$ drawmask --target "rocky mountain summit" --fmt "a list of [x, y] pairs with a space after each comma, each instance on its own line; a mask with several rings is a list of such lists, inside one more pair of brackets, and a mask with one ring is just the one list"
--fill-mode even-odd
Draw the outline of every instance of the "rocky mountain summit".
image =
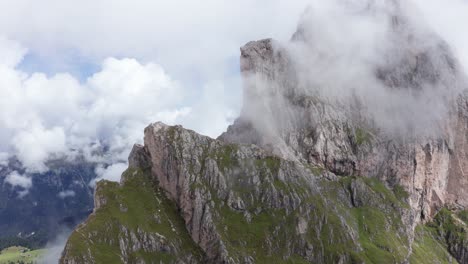
[[[216, 140], [181, 127], [155, 123], [145, 129], [143, 146], [135, 145], [129, 158], [129, 167], [118, 184], [101, 180], [96, 187], [94, 212], [69, 238], [60, 262], [67, 263], [468, 263], [468, 176], [463, 172], [468, 170], [468, 102], [465, 90], [468, 86], [461, 68], [445, 43], [436, 36], [414, 24], [403, 12], [398, 1], [388, 1], [394, 3], [387, 8], [369, 5], [362, 11], [376, 16], [384, 14], [389, 20], [384, 43], [378, 42], [378, 56], [369, 57], [356, 51], [336, 56], [329, 54], [320, 41], [326, 41], [306, 15], [290, 42], [285, 44], [269, 39], [249, 43], [241, 48], [241, 69], [244, 79], [244, 105], [240, 117]], [[341, 75], [336, 75], [336, 70], [349, 60], [353, 62]]]

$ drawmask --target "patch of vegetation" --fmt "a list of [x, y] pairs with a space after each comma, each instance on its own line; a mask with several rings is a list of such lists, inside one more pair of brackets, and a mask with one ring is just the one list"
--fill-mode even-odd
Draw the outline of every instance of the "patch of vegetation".
[[400, 185], [396, 185], [393, 187], [393, 191], [394, 193], [396, 198], [401, 201], [407, 201], [407, 200], [409, 197], [409, 193]]
[[371, 263], [402, 263], [407, 255], [409, 243], [404, 233], [398, 230], [402, 225], [401, 221], [396, 217], [389, 216], [377, 208], [367, 207], [363, 207], [352, 210], [358, 223], [359, 240], [364, 249], [364, 253]]
[[[323, 181], [322, 186], [326, 194], [325, 201], [329, 201], [324, 209], [334, 207], [334, 211], [328, 209], [326, 215], [335, 214], [339, 217], [340, 221], [333, 224], [334, 228], [338, 233], [347, 234], [351, 232], [357, 232], [356, 241], [340, 242], [330, 246], [332, 248], [342, 245], [345, 250], [343, 254], [349, 255], [348, 262], [357, 263], [398, 263], [403, 262], [409, 251], [409, 242], [404, 225], [400, 218], [401, 210], [409, 210], [409, 205], [397, 198], [395, 194], [380, 181], [374, 178], [356, 177], [342, 177], [338, 182]], [[351, 196], [359, 202], [351, 207], [346, 202], [345, 198]], [[360, 244], [362, 251], [355, 247]], [[355, 186], [353, 191], [351, 186]], [[328, 217], [327, 222], [331, 222]], [[335, 242], [340, 240], [335, 239]]]
[[372, 136], [369, 132], [362, 128], [359, 127], [355, 129], [355, 141], [358, 146], [371, 142], [372, 138]]
[[465, 226], [461, 225], [454, 217], [452, 212], [446, 208], [442, 208], [436, 215], [433, 221], [429, 225], [429, 227], [434, 228], [437, 232], [441, 238], [445, 238], [445, 239], [448, 244], [452, 244], [457, 243], [462, 244], [468, 240], [468, 234]]
[[37, 233], [32, 236], [26, 238], [18, 237], [19, 236], [4, 237], [0, 238], [0, 250], [10, 247], [15, 246], [19, 246], [31, 249], [39, 249], [43, 247], [47, 242], [47, 238], [48, 236], [42, 231], [38, 231]]
[[307, 166], [312, 173], [312, 174], [316, 176], [320, 176], [325, 170], [324, 168], [317, 166], [307, 165]]
[[220, 216], [225, 228], [222, 228], [224, 232], [224, 239], [229, 242], [230, 246], [237, 248], [236, 252], [246, 255], [252, 254], [262, 248], [262, 244], [265, 243], [265, 239], [273, 232], [273, 228], [277, 226], [280, 223], [284, 216], [284, 212], [281, 210], [264, 211], [257, 215], [252, 215], [252, 218], [249, 223], [241, 212], [235, 212], [226, 206], [222, 206], [220, 209]]
[[293, 243], [295, 238], [295, 231], [294, 214], [287, 215], [283, 209], [265, 209], [257, 215], [252, 214], [250, 221], [247, 221], [243, 213], [234, 211], [226, 206], [219, 206], [219, 215], [217, 219], [217, 228], [221, 233], [223, 241], [227, 247], [231, 257], [238, 260], [241, 260], [248, 256], [252, 257], [256, 263], [311, 263], [302, 256], [294, 254], [288, 258], [284, 258], [288, 247], [288, 243]]
[[30, 264], [37, 263], [37, 260], [45, 253], [45, 249], [31, 250], [30, 249], [23, 247], [18, 247], [14, 246], [16, 247], [11, 247], [4, 249], [0, 252], [0, 264]]
[[434, 230], [426, 226], [422, 225], [417, 225], [415, 232], [415, 238], [412, 247], [413, 251], [410, 257], [410, 264], [426, 264], [429, 260], [432, 263], [448, 264], [453, 263], [453, 257], [448, 253], [446, 245], [442, 242], [437, 239], [437, 235]]
[[458, 217], [468, 225], [468, 210], [464, 210], [459, 212], [458, 213]]
[[[128, 179], [123, 186], [113, 182], [100, 182], [96, 190], [98, 197], [105, 199], [106, 203], [93, 214], [89, 218], [84, 226], [74, 231], [68, 241], [69, 256], [82, 261], [89, 249], [93, 258], [99, 263], [121, 263], [119, 240], [127, 239], [130, 262], [137, 262], [141, 260], [160, 260], [166, 263], [171, 263], [180, 258], [186, 257], [190, 255], [202, 260], [203, 254], [191, 239], [185, 227], [185, 223], [178, 213], [177, 208], [152, 181], [148, 173], [138, 170], [130, 169], [125, 172]], [[172, 252], [163, 251], [159, 252], [131, 251], [132, 245], [127, 232], [131, 232], [141, 239], [138, 234], [143, 233], [159, 237], [160, 243], [172, 248]]]
[[[309, 192], [300, 191], [306, 186], [298, 186], [277, 179], [273, 181], [273, 186], [284, 193], [302, 193], [303, 204], [295, 211], [287, 212], [283, 209], [265, 208], [261, 202], [247, 209], [247, 213], [234, 210], [216, 200], [216, 210], [219, 214], [215, 218], [218, 231], [222, 234], [222, 239], [233, 259], [241, 260], [247, 256], [252, 257], [256, 263], [288, 263], [284, 256], [289, 255], [288, 249], [303, 246], [300, 241], [306, 241], [311, 245], [314, 252], [311, 257], [316, 263], [402, 263], [409, 253], [409, 241], [402, 222], [399, 218], [399, 210], [407, 210], [408, 205], [398, 199], [394, 193], [378, 180], [358, 177], [342, 177], [339, 182], [325, 181], [321, 182], [322, 195], [314, 195]], [[364, 192], [355, 195], [369, 195], [373, 203], [359, 207], [349, 207], [348, 201], [350, 194], [350, 185], [356, 181], [364, 181]], [[310, 259], [297, 255], [292, 263], [310, 263]], [[306, 227], [302, 227], [303, 231], [297, 230], [301, 217], [305, 222]], [[268, 193], [268, 185], [264, 185], [262, 190]], [[304, 210], [311, 210], [309, 215], [304, 215]], [[372, 204], [382, 204], [380, 208]], [[236, 193], [242, 197], [244, 193]]]
[[228, 169], [226, 168], [231, 168], [238, 165], [237, 160], [234, 156], [238, 149], [237, 145], [232, 144], [228, 144], [221, 147], [215, 155], [215, 157], [219, 167], [223, 170]]
[[400, 186], [396, 185], [393, 190], [393, 191], [388, 188], [383, 182], [376, 178], [361, 177], [361, 179], [378, 195], [384, 199], [380, 199], [383, 204], [391, 205], [394, 207], [399, 207], [408, 209], [411, 207], [407, 203], [406, 199], [408, 198], [409, 194]]
[[168, 128], [168, 134], [171, 141], [175, 141], [176, 137], [176, 131], [177, 133], [176, 129], [178, 129], [174, 126], [172, 126]]
[[[457, 214], [446, 208], [442, 208], [435, 216], [432, 222], [426, 225], [432, 233], [437, 239], [440, 243], [445, 244], [452, 256], [460, 258], [464, 257], [459, 253], [464, 250], [466, 251], [468, 247], [468, 232], [466, 224], [463, 219], [465, 213], [461, 212]], [[459, 259], [459, 261], [463, 261], [463, 259]]]
[[255, 164], [257, 168], [258, 169], [263, 172], [265, 172], [265, 171], [270, 175], [276, 175], [279, 171], [281, 164], [281, 159], [275, 156], [267, 156], [267, 157], [260, 159], [255, 160]]
[[[350, 235], [347, 229], [357, 227], [353, 218], [348, 218], [344, 217], [343, 212], [339, 209], [350, 210], [340, 203], [338, 199], [328, 200], [328, 197], [316, 196], [312, 196], [308, 202], [313, 206], [313, 213], [311, 221], [308, 224], [308, 230], [306, 234], [306, 239], [310, 244], [315, 245], [314, 253], [319, 256], [323, 253], [322, 259], [318, 259], [316, 262], [330, 263], [351, 262], [351, 259], [362, 259], [361, 254], [356, 243]], [[337, 188], [341, 188], [336, 184], [332, 189]], [[336, 189], [331, 191], [336, 194]], [[321, 225], [321, 229], [316, 227]], [[347, 227], [348, 223], [351, 226]]]
[[264, 159], [264, 163], [271, 173], [276, 174], [278, 173], [281, 165], [281, 160], [279, 157], [273, 156], [269, 156]]
[[289, 188], [287, 184], [283, 181], [278, 179], [275, 179], [273, 183], [273, 184], [277, 190], [279, 190], [285, 192], [289, 192]]

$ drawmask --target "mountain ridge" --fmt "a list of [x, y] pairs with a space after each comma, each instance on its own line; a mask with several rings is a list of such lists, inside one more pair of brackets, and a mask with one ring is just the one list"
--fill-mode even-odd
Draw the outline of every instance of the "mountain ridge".
[[[468, 263], [468, 240], [466, 210], [468, 206], [468, 178], [464, 173], [468, 164], [468, 116], [467, 83], [458, 63], [442, 40], [414, 23], [402, 10], [400, 1], [392, 1], [390, 6], [370, 6], [362, 11], [373, 21], [382, 13], [387, 27], [384, 36], [389, 43], [376, 43], [377, 58], [372, 50], [335, 50], [335, 42], [314, 25], [314, 18], [306, 14], [291, 42], [284, 44], [271, 39], [250, 42], [241, 48], [240, 65], [244, 88], [244, 102], [240, 117], [216, 140], [178, 126], [168, 126], [159, 122], [151, 124], [145, 129], [143, 146], [135, 145], [129, 158], [129, 168], [124, 174], [120, 184], [98, 183], [95, 196], [96, 206], [94, 214], [71, 235], [59, 263], [104, 263], [110, 261], [125, 263], [425, 263]], [[143, 211], [137, 197], [127, 198], [138, 189], [132, 181], [138, 181], [149, 197], [167, 198], [175, 209], [171, 215], [164, 214], [166, 207], [159, 202], [151, 202], [147, 211]], [[162, 233], [172, 231], [182, 235], [175, 238]], [[177, 227], [164, 228], [165, 223], [182, 223]], [[375, 47], [372, 41], [362, 47]]]

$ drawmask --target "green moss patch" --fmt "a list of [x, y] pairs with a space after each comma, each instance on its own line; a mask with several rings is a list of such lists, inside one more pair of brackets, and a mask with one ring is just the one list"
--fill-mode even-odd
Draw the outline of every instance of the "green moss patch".
[[355, 141], [358, 146], [368, 143], [370, 143], [372, 139], [373, 138], [371, 133], [370, 133], [366, 130], [362, 128], [358, 127], [359, 128], [356, 128], [354, 132], [355, 132], [354, 137], [355, 135]]
[[468, 225], [468, 210], [464, 210], [457, 213], [458, 217]]

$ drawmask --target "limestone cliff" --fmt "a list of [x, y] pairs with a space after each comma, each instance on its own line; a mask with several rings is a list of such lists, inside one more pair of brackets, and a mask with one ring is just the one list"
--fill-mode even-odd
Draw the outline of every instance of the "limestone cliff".
[[[99, 182], [95, 196], [95, 210], [88, 220], [72, 233], [60, 263], [457, 263], [468, 263], [467, 209], [468, 205], [468, 156], [468, 118], [467, 83], [458, 62], [441, 39], [415, 24], [402, 10], [398, 1], [389, 1], [389, 8], [381, 10], [369, 4], [363, 12], [384, 16], [389, 22], [382, 51], [370, 62], [357, 60], [352, 53], [339, 57], [316, 48], [322, 40], [304, 19], [289, 44], [268, 39], [249, 43], [241, 48], [241, 70], [244, 80], [244, 105], [240, 117], [216, 140], [180, 127], [154, 123], [145, 128], [144, 146], [135, 146], [129, 158], [129, 169], [124, 173], [120, 183]], [[355, 70], [332, 79], [338, 67], [351, 56]], [[375, 97], [384, 93], [384, 99]]]

